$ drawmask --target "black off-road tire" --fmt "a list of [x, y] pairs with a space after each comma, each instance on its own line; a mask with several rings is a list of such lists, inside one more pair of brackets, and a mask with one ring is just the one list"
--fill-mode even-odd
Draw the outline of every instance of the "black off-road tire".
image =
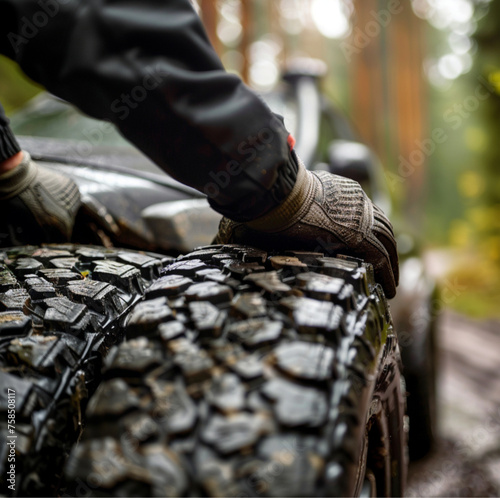
[[105, 360], [103, 381], [88, 404], [85, 434], [72, 452], [66, 468], [67, 496], [126, 496], [403, 496], [406, 467], [406, 433], [398, 348], [385, 297], [373, 278], [371, 267], [351, 258], [327, 258], [315, 253], [293, 253], [275, 256], [246, 247], [232, 245], [203, 247], [165, 267], [161, 277], [146, 290], [144, 300], [135, 305], [126, 322], [126, 341], [112, 348]]
[[70, 450], [81, 434], [83, 415], [88, 397], [94, 392], [101, 378], [102, 359], [111, 346], [123, 339], [123, 321], [134, 304], [141, 299], [150, 282], [159, 276], [160, 269], [173, 259], [159, 255], [68, 244], [42, 247], [23, 247], [0, 250], [0, 495], [37, 496], [55, 495], [58, 491], [64, 463]]
[[419, 460], [427, 455], [434, 447], [436, 442], [438, 414], [437, 407], [438, 343], [439, 317], [439, 290], [435, 289], [425, 307], [420, 308], [419, 323], [424, 326], [420, 328], [415, 327], [411, 332], [412, 343], [401, 350], [407, 393], [407, 412], [410, 421], [409, 442], [409, 455], [411, 461]]

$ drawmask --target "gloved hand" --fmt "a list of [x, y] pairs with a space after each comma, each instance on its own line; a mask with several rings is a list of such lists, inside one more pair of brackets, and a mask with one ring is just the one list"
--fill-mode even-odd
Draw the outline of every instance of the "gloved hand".
[[23, 243], [58, 242], [68, 241], [71, 236], [76, 214], [81, 203], [78, 187], [70, 178], [38, 165], [33, 161], [27, 152], [23, 152], [24, 156], [22, 162], [13, 169], [0, 175], [0, 207], [3, 217], [1, 230], [10, 233], [2, 233], [3, 237]]
[[382, 286], [388, 299], [394, 297], [399, 278], [398, 257], [392, 226], [382, 211], [371, 202], [357, 182], [324, 171], [314, 172], [307, 171], [299, 159], [298, 175], [294, 188], [282, 204], [258, 219], [245, 223], [234, 222], [226, 218], [222, 219], [217, 236], [214, 240], [214, 244], [239, 243], [270, 250], [304, 250], [322, 252], [330, 254], [343, 253], [362, 258], [374, 266], [376, 279]]

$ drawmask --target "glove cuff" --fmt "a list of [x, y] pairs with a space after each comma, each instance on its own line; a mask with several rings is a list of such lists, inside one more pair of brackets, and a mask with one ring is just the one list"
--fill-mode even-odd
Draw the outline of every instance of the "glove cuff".
[[[251, 221], [268, 213], [282, 203], [292, 191], [296, 181], [298, 164], [296, 158], [295, 151], [289, 151], [287, 160], [279, 166], [276, 173], [277, 177], [269, 190], [265, 190], [263, 185], [246, 174], [247, 184], [244, 190], [241, 183], [238, 188], [241, 192], [246, 189], [246, 193], [241, 196], [238, 201], [227, 205], [220, 205], [216, 200], [209, 197], [209, 203], [213, 209], [230, 219], [237, 222], [246, 222]], [[225, 188], [232, 192], [231, 195], [234, 196], [234, 186], [229, 186]]]
[[[19, 153], [21, 149], [13, 133], [8, 124], [0, 124], [0, 161], [4, 161]], [[0, 106], [1, 109], [1, 103]]]
[[6, 200], [16, 196], [22, 192], [32, 183], [36, 176], [37, 172], [37, 166], [31, 159], [29, 153], [23, 151], [24, 156], [20, 164], [14, 168], [0, 175], [0, 200]]
[[265, 232], [275, 232], [286, 228], [292, 223], [296, 222], [297, 213], [303, 210], [307, 211], [313, 200], [314, 194], [314, 184], [312, 176], [308, 173], [302, 161], [296, 155], [298, 164], [297, 178], [294, 187], [290, 193], [281, 204], [264, 215], [244, 224], [254, 230]]

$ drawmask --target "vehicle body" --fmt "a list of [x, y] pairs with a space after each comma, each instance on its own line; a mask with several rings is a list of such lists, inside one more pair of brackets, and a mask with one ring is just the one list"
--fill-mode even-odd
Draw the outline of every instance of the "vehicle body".
[[[44, 94], [11, 120], [24, 149], [29, 151], [33, 158], [46, 166], [63, 171], [76, 181], [85, 204], [78, 217], [72, 242], [78, 244], [96, 244], [110, 249], [91, 249], [100, 256], [137, 261], [147, 255], [168, 268], [169, 261], [149, 251], [178, 256], [201, 246], [204, 258], [221, 216], [210, 210], [203, 195], [171, 179], [146, 158], [126, 144], [110, 126], [82, 116], [65, 103]], [[341, 416], [329, 413], [337, 422], [330, 429], [329, 444], [336, 449], [328, 466], [327, 479], [319, 492], [368, 496], [393, 495], [403, 492], [406, 470], [405, 447], [407, 424], [401, 403], [399, 350], [383, 295], [374, 281], [368, 264], [352, 260], [323, 261], [318, 254], [292, 253], [288, 256], [299, 261], [266, 260], [266, 268], [277, 270], [283, 283], [295, 279], [307, 262], [308, 269], [331, 265], [331, 274], [341, 276], [346, 285], [359, 286], [358, 311], [345, 309], [347, 323], [352, 323], [352, 331], [335, 345], [338, 377], [332, 388]], [[358, 180], [376, 202], [386, 210], [390, 209], [389, 199], [384, 192], [380, 166], [371, 152], [354, 138], [347, 121], [330, 105], [319, 89], [320, 75], [316, 65], [309, 65], [307, 71], [295, 69], [286, 75], [282, 87], [264, 96], [276, 112], [283, 114], [297, 140], [297, 149], [309, 169], [326, 169]], [[426, 278], [418, 256], [401, 261], [402, 293], [391, 304], [395, 317], [395, 330], [404, 332], [401, 352], [407, 366], [406, 374], [418, 385], [422, 366], [428, 360], [427, 349], [432, 342], [432, 285]], [[103, 453], [101, 426], [104, 422], [99, 403], [113, 395], [112, 365], [108, 362], [103, 375], [106, 380], [92, 399], [87, 431], [90, 439], [77, 446], [69, 465], [70, 482], [67, 489], [73, 489], [83, 475], [77, 472], [92, 472], [83, 463], [97, 461]], [[303, 462], [304, 452], [295, 451], [279, 464], [289, 470], [281, 475], [262, 477], [268, 467], [260, 468], [257, 479], [245, 492], [261, 494], [261, 486], [288, 493], [309, 494], [308, 479], [304, 474], [302, 488], [293, 479], [293, 475], [315, 471], [323, 465], [317, 455]], [[222, 482], [232, 484], [218, 476], [217, 485], [204, 483], [203, 490], [179, 481], [169, 492], [220, 494]], [[140, 348], [155, 350], [160, 331], [148, 322], [154, 315], [146, 305], [145, 317], [137, 310], [139, 330], [154, 330], [151, 346], [143, 341]], [[153, 478], [146, 488], [120, 483], [109, 494], [160, 494]], [[248, 249], [223, 247], [212, 250], [233, 254], [247, 265]], [[142, 341], [132, 316], [126, 329], [126, 339]], [[113, 247], [122, 247], [143, 251], [141, 257], [117, 252]], [[219, 454], [230, 459], [224, 465], [234, 465], [238, 457], [220, 448]], [[84, 250], [61, 246], [55, 250], [77, 251], [84, 259], [88, 253]], [[275, 316], [276, 295], [265, 293]], [[8, 258], [39, 253], [24, 248]], [[128, 343], [112, 350], [111, 358], [115, 358]], [[283, 462], [291, 458], [300, 466], [294, 469]], [[180, 258], [179, 263], [192, 260], [200, 252]], [[424, 403], [424, 388], [413, 402]], [[425, 308], [428, 312], [428, 328], [420, 310]], [[286, 423], [278, 413], [275, 428]], [[141, 297], [127, 298], [130, 308]], [[234, 276], [239, 272], [239, 268], [227, 270]], [[358, 324], [364, 323], [361, 335], [357, 331]], [[432, 436], [431, 426], [427, 424], [429, 441]], [[285, 430], [283, 442], [291, 436]], [[216, 454], [209, 453], [208, 460], [216, 458]], [[216, 469], [211, 468], [206, 471], [212, 476]], [[173, 465], [167, 458], [163, 465]], [[85, 259], [77, 265], [88, 265]], [[182, 307], [179, 316], [186, 314]]]

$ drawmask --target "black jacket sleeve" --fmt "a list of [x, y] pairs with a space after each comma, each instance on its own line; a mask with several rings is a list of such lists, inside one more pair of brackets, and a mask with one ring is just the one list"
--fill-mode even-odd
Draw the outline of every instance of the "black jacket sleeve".
[[263, 214], [283, 199], [293, 186], [294, 178], [287, 142], [288, 134], [281, 120], [275, 117], [265, 103], [236, 76], [226, 72], [209, 42], [199, 17], [188, 0], [0, 0], [1, 52], [18, 62], [26, 74], [56, 95], [72, 103], [91, 116], [113, 122], [124, 136], [176, 179], [207, 194], [213, 207], [233, 219], [244, 221]]

